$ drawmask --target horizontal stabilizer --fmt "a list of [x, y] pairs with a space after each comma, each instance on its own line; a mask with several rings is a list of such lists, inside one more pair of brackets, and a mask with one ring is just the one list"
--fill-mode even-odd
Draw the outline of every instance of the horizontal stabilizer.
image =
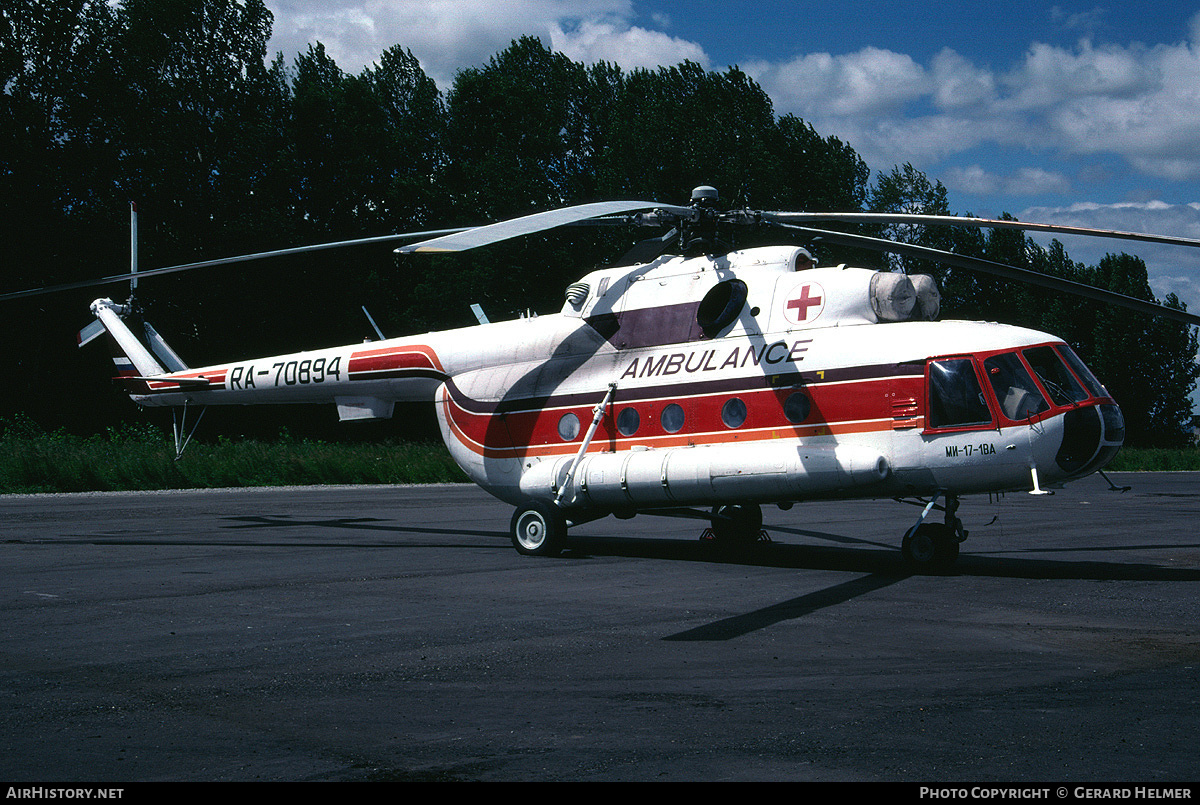
[[180, 378], [163, 375], [158, 376], [121, 376], [113, 379], [118, 382], [134, 382], [143, 383], [148, 382], [176, 384], [182, 387], [192, 387], [203, 388], [208, 387], [212, 384], [208, 379], [201, 377], [188, 377]]

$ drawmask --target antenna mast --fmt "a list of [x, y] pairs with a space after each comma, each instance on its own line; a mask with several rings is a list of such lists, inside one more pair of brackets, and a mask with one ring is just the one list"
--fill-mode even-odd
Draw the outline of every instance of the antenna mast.
[[131, 299], [137, 287], [138, 261], [138, 243], [137, 220], [137, 211], [136, 202], [130, 201], [130, 208], [130, 293]]

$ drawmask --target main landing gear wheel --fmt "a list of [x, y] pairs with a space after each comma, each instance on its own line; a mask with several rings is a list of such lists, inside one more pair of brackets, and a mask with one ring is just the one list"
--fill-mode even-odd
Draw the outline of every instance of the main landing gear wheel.
[[534, 501], [517, 508], [511, 520], [511, 536], [514, 547], [520, 554], [534, 556], [557, 556], [565, 546], [567, 530], [566, 522], [560, 510], [554, 505], [538, 501]]
[[762, 529], [763, 519], [761, 507], [755, 504], [736, 504], [714, 507], [711, 517], [711, 527], [713, 536], [717, 542], [723, 545], [748, 545], [758, 539]]
[[960, 540], [954, 529], [942, 523], [926, 522], [918, 525], [906, 534], [902, 542], [902, 553], [905, 560], [918, 567], [929, 568], [939, 568], [952, 566], [959, 556]]

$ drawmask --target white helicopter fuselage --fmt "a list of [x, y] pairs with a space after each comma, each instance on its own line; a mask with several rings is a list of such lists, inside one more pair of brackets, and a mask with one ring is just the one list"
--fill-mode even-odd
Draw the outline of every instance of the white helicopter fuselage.
[[820, 498], [895, 497], [1032, 490], [1093, 472], [1113, 457], [1122, 443], [1120, 409], [1060, 339], [1044, 333], [995, 323], [936, 321], [937, 290], [899, 275], [845, 267], [802, 268], [807, 252], [791, 247], [768, 247], [716, 257], [668, 257], [645, 265], [595, 271], [568, 290], [568, 301], [558, 314], [174, 372], [155, 372], [144, 356], [125, 372], [134, 400], [151, 406], [333, 402], [344, 420], [390, 416], [395, 402], [434, 399], [443, 437], [454, 459], [473, 481], [503, 501], [553, 501], [574, 522], [611, 514], [727, 503], [789, 503]]

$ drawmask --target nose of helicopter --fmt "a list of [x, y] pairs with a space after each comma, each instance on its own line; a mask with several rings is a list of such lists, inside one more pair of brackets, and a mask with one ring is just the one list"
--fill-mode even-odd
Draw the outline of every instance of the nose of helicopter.
[[1063, 414], [1063, 440], [1056, 456], [1056, 464], [1070, 476], [1083, 476], [1103, 468], [1116, 456], [1123, 444], [1125, 432], [1125, 422], [1120, 408], [1115, 402], [1078, 407]]

